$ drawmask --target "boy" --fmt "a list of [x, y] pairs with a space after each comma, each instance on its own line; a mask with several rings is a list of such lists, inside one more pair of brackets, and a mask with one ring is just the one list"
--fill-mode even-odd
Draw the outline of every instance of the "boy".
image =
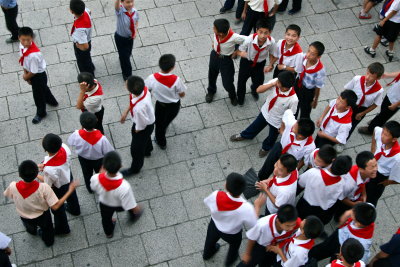
[[[252, 82], [251, 89], [251, 93], [256, 101], [259, 97], [256, 91], [257, 88], [264, 83], [264, 72], [269, 72], [273, 69], [273, 65], [276, 60], [272, 55], [275, 47], [275, 40], [270, 35], [270, 27], [268, 23], [265, 19], [259, 19], [256, 25], [256, 33], [247, 37], [242, 45], [240, 45], [238, 55], [241, 56], [238, 79], [237, 92], [238, 103], [240, 106], [244, 104], [244, 100], [246, 91], [246, 82], [251, 77]], [[265, 67], [267, 57], [269, 60], [269, 65]]]
[[137, 221], [142, 214], [142, 210], [136, 202], [133, 192], [129, 183], [124, 179], [122, 174], [119, 171], [121, 167], [121, 159], [118, 153], [114, 151], [111, 151], [104, 155], [103, 162], [103, 167], [105, 172], [92, 176], [90, 180], [90, 187], [99, 197], [99, 202], [103, 229], [108, 239], [113, 237], [116, 220], [112, 218], [114, 212], [127, 211], [129, 215], [129, 220], [133, 222]]
[[344, 181], [341, 176], [350, 171], [352, 163], [351, 157], [347, 156], [339, 156], [332, 164], [331, 168], [322, 169], [314, 168], [307, 171], [299, 176], [298, 185], [302, 188], [304, 188], [304, 194], [297, 203], [297, 208], [299, 212], [299, 217], [304, 218], [310, 215], [314, 215], [320, 218], [324, 225], [330, 222], [335, 211], [335, 204], [339, 198], [339, 200], [343, 200]]
[[242, 260], [238, 267], [254, 267], [259, 264], [261, 266], [267, 266], [267, 264], [275, 261], [275, 254], [272, 252], [266, 250], [266, 246], [270, 245], [274, 245], [282, 241], [291, 237], [297, 230], [300, 226], [301, 221], [297, 216], [297, 211], [295, 207], [289, 204], [279, 207], [277, 214], [268, 215], [259, 219], [254, 227], [247, 231], [246, 235], [248, 239], [246, 250], [243, 255], [241, 260]]
[[117, 19], [117, 27], [116, 31], [114, 35], [115, 42], [119, 56], [120, 64], [124, 81], [126, 81], [128, 77], [132, 75], [132, 67], [130, 59], [132, 54], [132, 50], [134, 45], [134, 40], [137, 36], [139, 16], [138, 11], [134, 7], [134, 0], [115, 0], [115, 8]]
[[[237, 2], [237, 6], [235, 16], [235, 24], [239, 24], [242, 20], [242, 17], [245, 3], [244, 0], [238, 0]], [[224, 14], [227, 11], [233, 8], [234, 4], [235, 4], [235, 0], [226, 0], [223, 7], [220, 10], [220, 14]]]
[[285, 71], [290, 71], [294, 73], [300, 73], [302, 70], [302, 64], [304, 57], [302, 49], [298, 42], [300, 38], [301, 30], [299, 26], [294, 24], [290, 24], [286, 29], [285, 34], [285, 38], [278, 41], [275, 47], [274, 57], [278, 59], [278, 63], [274, 70], [273, 77], [276, 78], [280, 72]]
[[100, 131], [96, 129], [97, 120], [96, 116], [92, 113], [85, 111], [80, 116], [80, 122], [82, 129], [76, 131], [69, 136], [68, 140], [68, 144], [73, 147], [78, 155], [79, 160], [84, 178], [86, 187], [89, 193], [93, 193], [90, 187], [90, 179], [94, 173], [99, 173], [104, 155], [109, 152], [114, 150], [113, 146], [111, 145], [106, 136], [103, 135]]
[[46, 103], [55, 107], [59, 104], [51, 92], [47, 84], [46, 63], [41, 52], [34, 42], [33, 39], [34, 35], [32, 29], [28, 27], [21, 27], [18, 32], [20, 56], [19, 62], [23, 68], [24, 71], [23, 78], [26, 82], [32, 86], [32, 91], [35, 104], [37, 109], [36, 114], [32, 120], [32, 124], [37, 124], [47, 115], [46, 110]]
[[19, 41], [18, 40], [18, 33], [19, 27], [17, 23], [18, 7], [17, 0], [0, 0], [0, 5], [3, 12], [7, 29], [11, 32], [11, 37], [6, 39], [5, 42], [8, 44]]
[[382, 266], [393, 267], [397, 266], [400, 261], [400, 227], [395, 234], [392, 237], [390, 241], [380, 246], [380, 252], [375, 255], [371, 260], [368, 265], [368, 266], [373, 267], [378, 267]]
[[180, 109], [181, 104], [180, 99], [184, 97], [187, 89], [182, 80], [177, 76], [171, 73], [174, 69], [176, 60], [175, 56], [171, 54], [165, 54], [160, 57], [159, 62], [159, 66], [162, 72], [151, 74], [145, 81], [146, 86], [152, 93], [156, 100], [155, 109], [155, 141], [161, 149], [165, 150], [167, 145], [165, 134], [169, 125], [178, 114]]
[[296, 115], [300, 114], [300, 118], [306, 118], [310, 119], [311, 109], [315, 109], [317, 106], [318, 100], [320, 93], [320, 89], [325, 85], [326, 73], [325, 69], [321, 61], [321, 57], [324, 53], [325, 49], [324, 45], [319, 41], [315, 41], [309, 45], [309, 47], [302, 64], [302, 71], [298, 74], [297, 81], [295, 84], [295, 88], [299, 101], [298, 109], [295, 115], [296, 119], [298, 116]]
[[[290, 15], [293, 15], [299, 12], [301, 9], [302, 0], [293, 0], [292, 5], [292, 9], [288, 11], [289, 16]], [[289, 0], [282, 0], [281, 4], [279, 5], [278, 12], [284, 12], [288, 6]]]
[[332, 163], [337, 156], [337, 153], [334, 147], [328, 144], [327, 144], [320, 147], [322, 148], [317, 148], [307, 156], [305, 156], [304, 161], [307, 168], [328, 168]]
[[376, 127], [373, 136], [371, 146], [371, 150], [374, 154], [378, 164], [378, 172], [376, 178], [370, 181], [366, 186], [367, 202], [374, 204], [376, 206], [379, 199], [383, 193], [386, 186], [393, 184], [399, 184], [400, 180], [399, 176], [400, 170], [400, 146], [397, 139], [400, 137], [400, 124], [396, 121], [389, 121], [382, 127]]
[[268, 125], [269, 127], [269, 136], [262, 142], [262, 147], [259, 152], [259, 157], [265, 157], [274, 144], [279, 134], [278, 129], [280, 128], [282, 121], [282, 116], [287, 109], [291, 109], [293, 113], [297, 108], [298, 100], [293, 87], [294, 81], [294, 74], [288, 71], [286, 71], [279, 74], [277, 78], [271, 80], [265, 84], [258, 87], [257, 89], [257, 93], [262, 93], [272, 88], [272, 92], [267, 96], [265, 104], [262, 106], [260, 114], [257, 117], [246, 129], [239, 134], [232, 135], [229, 140], [233, 142], [240, 141], [247, 139], [252, 139]]
[[77, 79], [79, 83], [80, 87], [80, 92], [77, 101], [76, 108], [81, 110], [82, 112], [87, 111], [93, 113], [97, 119], [95, 129], [99, 129], [103, 135], [104, 133], [104, 129], [102, 123], [104, 114], [103, 97], [103, 90], [101, 85], [94, 77], [91, 73], [83, 72], [78, 75]]
[[[60, 233], [55, 233], [49, 208], [53, 211], [56, 211], [63, 207], [64, 203], [75, 190], [78, 185], [77, 181], [69, 184], [68, 189], [63, 196], [59, 200], [48, 184], [35, 181], [35, 178], [39, 178], [38, 174], [39, 170], [37, 164], [30, 160], [25, 160], [19, 165], [18, 169], [19, 175], [22, 179], [22, 181], [16, 182], [11, 182], [7, 189], [3, 192], [5, 196], [13, 200], [17, 211], [28, 233], [35, 235], [39, 233], [46, 246], [51, 246], [54, 242], [54, 235]], [[55, 225], [56, 229], [65, 226], [58, 223], [60, 223], [55, 216]], [[40, 230], [36, 231], [39, 225]]]
[[251, 229], [257, 222], [257, 216], [254, 207], [248, 202], [240, 196], [243, 192], [246, 186], [246, 183], [242, 175], [236, 173], [232, 173], [227, 176], [225, 187], [227, 192], [221, 191], [215, 191], [204, 199], [204, 203], [211, 210], [211, 219], [208, 227], [206, 239], [204, 247], [203, 259], [206, 260], [210, 259], [218, 250], [220, 246], [217, 241], [221, 238], [229, 244], [229, 250], [225, 262], [225, 266], [231, 266], [238, 257], [239, 255], [239, 249], [242, 239], [242, 226], [245, 225], [247, 229]]
[[352, 117], [352, 126], [347, 139], [349, 139], [351, 135], [355, 128], [364, 117], [378, 106], [382, 104], [383, 95], [384, 91], [382, 87], [378, 81], [384, 73], [384, 67], [380, 62], [376, 62], [371, 64], [367, 68], [366, 75], [362, 76], [358, 75], [345, 85], [344, 88], [355, 92], [357, 96], [357, 100], [356, 105], [352, 107], [353, 114]]
[[237, 106], [237, 98], [234, 83], [234, 76], [235, 70], [233, 60], [232, 58], [236, 56], [235, 46], [243, 43], [246, 37], [233, 32], [227, 19], [216, 19], [213, 24], [214, 36], [212, 46], [213, 48], [210, 54], [209, 70], [208, 75], [208, 84], [207, 93], [205, 99], [208, 104], [212, 102], [217, 89], [216, 84], [218, 74], [221, 73], [222, 83], [225, 89], [228, 93], [233, 106]]
[[[362, 9], [361, 10], [358, 17], [359, 19], [363, 19], [363, 20], [367, 19], [371, 19], [372, 15], [368, 13], [372, 8], [383, 1], [384, 0], [364, 0]], [[390, 1], [392, 0], [388, 0]]]
[[282, 0], [244, 0], [245, 2], [242, 17], [244, 17], [244, 23], [240, 34], [247, 36], [251, 33], [252, 30], [256, 31], [256, 24], [259, 19], [265, 19], [270, 25], [270, 31], [272, 32], [276, 21], [276, 17], [275, 15], [278, 8]]
[[352, 238], [348, 238], [347, 240], [343, 242], [342, 246], [340, 248], [340, 252], [337, 259], [331, 262], [330, 264], [326, 265], [326, 267], [354, 267], [352, 266], [364, 267], [366, 266], [364, 262], [360, 260], [363, 258], [364, 253], [364, 249], [361, 243], [356, 239]]
[[151, 95], [148, 91], [148, 89], [145, 85], [143, 79], [137, 76], [131, 76], [127, 79], [126, 86], [130, 94], [130, 99], [129, 106], [122, 114], [120, 122], [124, 123], [129, 113], [131, 114], [132, 122], [132, 126], [131, 130], [132, 138], [130, 149], [132, 160], [130, 168], [120, 171], [125, 177], [134, 174], [139, 173], [144, 163], [144, 158], [145, 156], [149, 157], [153, 148], [151, 137], [154, 127], [155, 118], [154, 111], [151, 100]]
[[352, 107], [355, 106], [357, 100], [357, 96], [355, 92], [350, 90], [344, 90], [336, 100], [331, 100], [316, 123], [316, 126], [321, 128], [320, 129], [317, 134], [315, 141], [316, 146], [320, 147], [325, 144], [329, 144], [333, 146], [337, 144], [341, 144], [335, 147], [340, 154], [343, 150], [344, 143], [346, 144], [348, 136], [352, 126]]
[[89, 72], [94, 76], [95, 67], [92, 61], [91, 54], [91, 45], [92, 23], [90, 15], [90, 10], [85, 7], [85, 3], [81, 0], [70, 0], [70, 11], [74, 16], [74, 22], [71, 30], [71, 34], [73, 42], [74, 52], [76, 57], [78, 68], [80, 72]]

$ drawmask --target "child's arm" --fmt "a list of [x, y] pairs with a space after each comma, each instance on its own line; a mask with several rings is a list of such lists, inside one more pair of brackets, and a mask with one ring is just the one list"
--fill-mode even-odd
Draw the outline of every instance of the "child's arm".
[[120, 121], [122, 125], [125, 121], [128, 115], [130, 110], [130, 106], [128, 106], [128, 108], [123, 112], [120, 120]]
[[117, 12], [121, 9], [120, 8], [121, 2], [120, 4], [121, 1], [120, 0], [116, 0], [115, 3], [115, 9]]
[[311, 106], [314, 110], [317, 106], [320, 93], [320, 88], [316, 87], [314, 93], [314, 97], [312, 103], [311, 101]]
[[83, 82], [79, 84], [80, 86], [80, 92], [78, 96], [77, 101], [76, 108], [81, 110], [85, 108], [83, 103], [83, 99], [85, 95], [86, 91], [89, 87], [86, 82]]
[[37, 175], [38, 180], [41, 180], [39, 181], [44, 182], [44, 177], [41, 175]]
[[273, 82], [265, 84], [259, 86], [256, 90], [257, 93], [263, 93], [269, 89], [276, 86], [277, 82], [276, 80], [275, 82]]
[[298, 163], [297, 169], [299, 170], [305, 165], [304, 160], [304, 158], [302, 158]]
[[335, 143], [336, 144], [337, 144], [341, 143], [338, 139], [327, 134], [325, 132], [321, 130], [319, 130], [317, 134], [320, 138], [324, 138], [330, 140], [330, 141]]
[[382, 75], [382, 79], [389, 78], [395, 78], [400, 74], [400, 70], [399, 72], [385, 73]]
[[242, 20], [244, 21], [246, 18], [248, 6], [248, 1], [243, 2], [245, 3], [244, 6], [243, 11], [241, 15]]
[[371, 152], [374, 154], [376, 150], [376, 144], [375, 133], [375, 129], [373, 132], [371, 143]]
[[266, 195], [264, 193], [260, 193], [256, 200], [254, 201], [254, 205], [255, 211], [257, 218], [259, 217], [262, 206], [266, 203]]
[[[251, 258], [251, 253], [256, 242], [257, 241], [248, 239], [246, 250], [245, 252], [242, 256], [242, 261], [246, 264], [250, 262]], [[247, 2], [246, 3], [247, 5]]]
[[367, 266], [369, 267], [373, 267], [374, 264], [377, 260], [387, 258], [391, 255], [389, 254], [388, 254], [382, 251], [381, 251], [375, 255], [368, 264]]
[[89, 49], [89, 45], [88, 43], [78, 44], [80, 43], [75, 43], [76, 46], [79, 50], [84, 51], [88, 50]]
[[282, 262], [286, 262], [288, 260], [282, 250], [279, 246], [280, 245], [268, 245], [267, 247], [267, 251], [273, 252], [274, 253], [280, 256], [282, 261]]
[[398, 11], [392, 10], [391, 13], [381, 20], [379, 23], [380, 26], [383, 27], [386, 21], [387, 21], [397, 14]]
[[33, 78], [35, 74], [31, 72], [24, 70], [23, 79], [28, 82], [29, 81]]
[[278, 58], [274, 57], [274, 56], [270, 51], [269, 58], [269, 64], [264, 68], [264, 72], [267, 73], [272, 71], [274, 67], [274, 65]]
[[72, 181], [69, 186], [69, 188], [68, 190], [61, 199], [58, 200], [57, 203], [52, 206], [51, 207], [52, 210], [57, 210], [61, 207], [71, 194], [75, 191], [76, 187], [80, 186], [78, 181]]
[[356, 114], [355, 118], [356, 120], [360, 120], [368, 113], [375, 109], [378, 106], [375, 104], [373, 104], [370, 106], [364, 111]]
[[331, 107], [330, 108], [329, 103], [326, 108], [324, 110], [322, 114], [318, 120], [317, 119], [316, 126], [319, 127], [320, 127], [322, 122], [322, 121], [327, 114]]
[[180, 98], [183, 98], [185, 96], [185, 92], [182, 92], [178, 94]]
[[361, 202], [362, 201], [355, 201], [355, 202], [346, 197], [347, 198], [345, 198], [342, 200], [341, 200], [343, 204], [345, 204], [347, 206], [352, 207], [357, 204]]

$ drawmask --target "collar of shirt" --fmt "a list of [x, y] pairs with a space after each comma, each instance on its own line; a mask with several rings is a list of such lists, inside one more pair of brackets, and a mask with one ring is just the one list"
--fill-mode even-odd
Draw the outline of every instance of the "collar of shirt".
[[311, 69], [315, 69], [319, 62], [319, 60], [315, 63], [317, 64], [312, 65], [312, 66], [307, 68], [306, 65], [307, 67], [307, 61], [309, 61], [305, 58], [303, 61], [303, 63], [304, 69], [311, 70]]
[[132, 104], [134, 104], [144, 95], [145, 91], [143, 89], [143, 91], [139, 96], [135, 96], [137, 95], [132, 94], [132, 101], [131, 99]]
[[347, 110], [343, 112], [339, 113], [335, 107], [335, 110], [332, 115], [333, 116], [338, 116], [340, 118], [344, 117], [350, 110], [350, 109]]
[[276, 177], [276, 181], [278, 185], [279, 184], [285, 182], [290, 178], [291, 174], [290, 172], [290, 174], [284, 177]]
[[226, 195], [232, 200], [238, 202], [245, 202], [245, 201], [242, 197], [236, 198], [230, 195], [231, 194], [227, 192]]
[[[293, 87], [291, 88], [287, 91], [283, 92], [280, 88], [278, 88], [279, 92], [279, 94], [282, 94], [286, 96], [290, 94], [291, 90], [293, 90]], [[274, 92], [276, 92], [275, 89]], [[275, 94], [276, 96], [276, 93]]]
[[116, 180], [123, 179], [123, 175], [119, 172], [117, 173], [115, 177], [110, 177], [107, 172], [105, 174], [106, 178], [112, 180]]
[[85, 93], [87, 96], [91, 96], [92, 95], [96, 92], [97, 92], [97, 91], [99, 88], [99, 84], [97, 83], [95, 88], [90, 91], [89, 91]]
[[[270, 45], [271, 45], [272, 42], [267, 38], [265, 42], [260, 48], [264, 48]], [[252, 40], [252, 44], [257, 44], [255, 45], [259, 46], [258, 43], [258, 35]]]

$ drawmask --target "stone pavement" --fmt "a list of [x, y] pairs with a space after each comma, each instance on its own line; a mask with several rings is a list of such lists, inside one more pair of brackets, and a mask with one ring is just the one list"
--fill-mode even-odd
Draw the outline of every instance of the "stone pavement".
[[[12, 236], [12, 261], [22, 266], [222, 266], [226, 251], [226, 245], [211, 261], [203, 262], [201, 255], [209, 214], [202, 201], [211, 191], [223, 188], [225, 175], [233, 171], [244, 173], [249, 167], [260, 168], [262, 162], [257, 153], [265, 131], [254, 140], [231, 144], [229, 136], [245, 128], [257, 115], [265, 96], [257, 104], [248, 95], [244, 107], [231, 107], [220, 81], [216, 101], [208, 105], [204, 100], [207, 78], [208, 56], [210, 52], [213, 20], [222, 17], [234, 22], [234, 13], [218, 14], [224, 0], [136, 0], [140, 16], [140, 28], [133, 53], [134, 74], [144, 77], [158, 70], [157, 63], [161, 54], [172, 53], [177, 57], [176, 73], [186, 81], [188, 92], [182, 103], [183, 108], [168, 132], [168, 148], [165, 152], [156, 147], [151, 158], [146, 159], [144, 169], [140, 174], [129, 178], [137, 199], [145, 209], [144, 215], [133, 227], [127, 224], [125, 214], [119, 213], [114, 238], [106, 239], [102, 229], [99, 210], [95, 196], [88, 194], [83, 185], [77, 189], [82, 207], [82, 216], [69, 217], [72, 231], [68, 237], [57, 238], [53, 247], [47, 249], [39, 238], [28, 235], [16, 214], [14, 206], [0, 194], [0, 231]], [[0, 192], [12, 181], [18, 179], [17, 164], [28, 158], [40, 162], [44, 155], [40, 139], [48, 132], [60, 134], [64, 141], [79, 125], [78, 117], [81, 112], [74, 107], [79, 90], [76, 81], [77, 69], [69, 34], [73, 19], [68, 10], [68, 0], [19, 0], [20, 12], [19, 23], [34, 28], [37, 41], [48, 64], [49, 83], [60, 104], [58, 108], [49, 108], [48, 118], [36, 126], [30, 122], [35, 111], [30, 87], [22, 79], [22, 70], [18, 63], [18, 44], [8, 45], [4, 42], [8, 36], [3, 17], [0, 21]], [[345, 83], [356, 74], [363, 74], [368, 64], [375, 61], [383, 62], [388, 71], [399, 70], [398, 51], [393, 62], [389, 63], [381, 46], [378, 50], [376, 58], [372, 59], [363, 52], [363, 46], [371, 43], [374, 36], [372, 28], [377, 19], [377, 9], [372, 10], [373, 20], [361, 21], [357, 17], [362, 0], [303, 0], [303, 11], [293, 16], [279, 14], [273, 37], [282, 39], [285, 26], [294, 22], [302, 27], [301, 45], [305, 50], [308, 44], [318, 39], [326, 45], [326, 53], [322, 58], [329, 74], [317, 108], [311, 115], [316, 119], [330, 99], [335, 99]], [[113, 37], [115, 26], [113, 0], [85, 1], [92, 12], [94, 24], [93, 39], [93, 59], [96, 66], [96, 74], [105, 91], [105, 133], [124, 158], [124, 166], [129, 165], [130, 123], [120, 124], [118, 119], [128, 103], [128, 96], [124, 87]], [[379, 245], [388, 240], [400, 223], [399, 186], [390, 186], [378, 206], [378, 215], [373, 254]], [[355, 157], [356, 153], [370, 148], [370, 138], [359, 134], [355, 131], [344, 153]], [[75, 155], [72, 165], [74, 177], [83, 177]], [[241, 26], [232, 25], [239, 32]], [[370, 118], [365, 118], [362, 126]], [[400, 50], [397, 42], [396, 51]]]

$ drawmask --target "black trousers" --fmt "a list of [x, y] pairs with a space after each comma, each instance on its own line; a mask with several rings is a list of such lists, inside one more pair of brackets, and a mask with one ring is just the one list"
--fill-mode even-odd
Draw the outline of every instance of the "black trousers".
[[[238, 2], [237, 7], [235, 15], [236, 19], [240, 19], [243, 11], [244, 9], [244, 0], [238, 0]], [[224, 8], [228, 10], [232, 9], [234, 5], [235, 1], [236, 0], [226, 0], [224, 4]]]
[[[66, 202], [68, 205], [68, 211], [73, 215], [77, 216], [81, 214], [79, 202], [76, 191], [75, 191], [67, 198]], [[59, 187], [61, 188], [52, 187], [57, 197], [60, 198], [64, 196], [68, 190], [69, 188], [69, 183]], [[71, 172], [71, 177], [70, 182], [74, 181], [73, 180], [73, 177]]]
[[347, 140], [349, 139], [352, 133], [356, 127], [361, 121], [365, 116], [363, 116], [360, 120], [356, 120], [356, 118], [355, 118], [357, 114], [366, 110], [368, 108], [366, 107], [353, 107], [352, 120], [352, 127], [347, 138]]
[[381, 174], [382, 173], [377, 172], [377, 176], [375, 179], [371, 179], [366, 185], [367, 202], [371, 203], [372, 204], [376, 207], [379, 199], [382, 195], [386, 187], [378, 183], [380, 183], [388, 179], [388, 177]]
[[396, 266], [392, 264], [392, 263], [389, 255], [389, 258], [386, 258], [380, 259], [375, 262], [374, 261], [373, 267], [396, 267]]
[[7, 29], [11, 32], [11, 39], [16, 40], [18, 39], [18, 33], [19, 27], [17, 23], [18, 8], [18, 4], [14, 7], [9, 9], [2, 8], [4, 15]]
[[332, 218], [336, 209], [336, 204], [327, 210], [323, 210], [321, 207], [317, 206], [313, 206], [308, 203], [304, 198], [305, 197], [301, 197], [298, 202], [296, 206], [297, 209], [299, 213], [299, 217], [304, 220], [307, 216], [312, 215], [316, 216], [322, 221], [324, 225], [328, 224]]
[[245, 20], [240, 34], [248, 36], [252, 31], [256, 32], [256, 24], [259, 19], [264, 18], [265, 18], [265, 20], [269, 22], [270, 26], [270, 30], [272, 33], [275, 24], [276, 22], [276, 17], [275, 15], [271, 17], [269, 16], [265, 16], [265, 12], [258, 12], [253, 10], [249, 7], [247, 10], [246, 18]]
[[[301, 9], [302, 0], [293, 0], [292, 7], [293, 10], [297, 11]], [[279, 6], [278, 11], [280, 12], [285, 11], [288, 5], [289, 0], [282, 0], [281, 4]]]
[[75, 43], [73, 43], [74, 50], [77, 62], [78, 68], [80, 72], [88, 72], [94, 75], [95, 67], [92, 61], [91, 54], [91, 42], [89, 42], [89, 47], [87, 50], [83, 51], [78, 48], [77, 48]]
[[90, 160], [82, 157], [78, 155], [78, 159], [80, 163], [85, 182], [86, 187], [89, 193], [93, 193], [93, 192], [90, 186], [90, 180], [94, 173], [99, 173], [102, 163], [103, 158], [102, 158], [95, 160]]
[[161, 146], [166, 146], [166, 136], [165, 138], [166, 131], [169, 125], [178, 114], [180, 109], [180, 101], [179, 101], [175, 103], [164, 103], [157, 101], [156, 100], [155, 109], [155, 136], [157, 143]]
[[390, 101], [388, 97], [389, 96], [385, 96], [382, 103], [380, 112], [375, 116], [368, 127], [368, 129], [371, 133], [375, 130], [373, 129], [378, 126], [381, 127], [395, 114], [396, 114], [399, 109], [399, 108], [393, 111], [388, 108], [392, 103]]
[[131, 128], [132, 139], [130, 149], [132, 160], [130, 172], [137, 173], [142, 169], [144, 162], [144, 156], [150, 156], [153, 147], [151, 139], [151, 135], [154, 129], [154, 124], [149, 125], [144, 129], [136, 133], [135, 130], [135, 124]]
[[227, 256], [225, 261], [225, 265], [228, 266], [232, 264], [239, 256], [239, 249], [241, 244], [242, 238], [242, 230], [236, 234], [226, 234], [218, 230], [212, 218], [208, 226], [207, 234], [204, 247], [203, 258], [206, 260], [212, 257], [216, 253], [215, 246], [219, 239], [223, 239], [225, 242], [229, 243], [229, 248]]
[[122, 207], [111, 207], [104, 204], [100, 202], [100, 210], [102, 221], [102, 223], [103, 229], [106, 235], [112, 235], [114, 231], [115, 225], [112, 220], [112, 215], [113, 217], [114, 212], [119, 212], [124, 211]]
[[299, 87], [297, 85], [298, 79], [297, 79], [294, 86], [296, 94], [299, 100], [297, 110], [295, 115], [296, 119], [300, 113], [300, 118], [306, 118], [310, 119], [310, 115], [312, 110], [311, 104], [314, 98], [315, 94], [315, 88], [310, 89], [303, 86]]
[[53, 226], [51, 215], [49, 210], [48, 210], [43, 213], [43, 214], [36, 218], [32, 219], [22, 218], [21, 216], [21, 219], [28, 233], [35, 235], [37, 234], [37, 226], [38, 228], [39, 226], [42, 231], [42, 235], [41, 237], [47, 247], [53, 245], [55, 232]]
[[46, 110], [46, 103], [53, 105], [55, 105], [58, 103], [57, 101], [51, 92], [47, 84], [47, 75], [45, 71], [44, 72], [36, 74], [31, 78], [32, 91], [35, 104], [37, 109], [36, 114], [37, 115], [41, 117], [43, 117], [47, 115]]
[[321, 148], [323, 145], [328, 144], [333, 146], [337, 144], [336, 143], [329, 140], [325, 138], [320, 138], [322, 137], [317, 136], [314, 141], [317, 148]]
[[340, 245], [339, 240], [338, 229], [336, 229], [328, 238], [321, 243], [315, 246], [310, 250], [308, 255], [309, 259], [313, 258], [317, 260], [318, 261], [331, 257], [335, 257], [337, 255], [336, 254], [340, 252]]
[[273, 172], [275, 163], [278, 161], [281, 155], [282, 151], [282, 146], [280, 142], [276, 142], [273, 146], [271, 150], [270, 150], [264, 163], [258, 174], [259, 181], [260, 180], [265, 180], [269, 178]]
[[119, 56], [119, 59], [123, 77], [124, 79], [125, 80], [132, 75], [132, 67], [130, 59], [131, 56], [134, 43], [134, 39], [130, 38], [123, 37], [115, 33], [114, 36], [115, 41]]
[[279, 74], [280, 73], [286, 70], [279, 70], [277, 66], [277, 64], [274, 69], [273, 76], [273, 78], [277, 78], [277, 77]]
[[251, 253], [251, 258], [248, 264], [243, 263], [245, 262], [241, 262], [236, 266], [239, 267], [254, 267], [258, 265], [260, 267], [264, 267], [273, 266], [274, 263], [276, 263], [276, 254], [272, 252], [267, 252], [265, 247], [260, 245], [256, 242]]
[[246, 83], [249, 78], [252, 80], [251, 91], [255, 92], [258, 87], [264, 83], [264, 69], [266, 62], [265, 60], [256, 64], [254, 67], [250, 66], [254, 63], [245, 58], [241, 58], [239, 72], [238, 77], [237, 92], [238, 102], [243, 104], [244, 100], [246, 91]]
[[353, 207], [348, 206], [341, 201], [339, 199], [336, 204], [336, 207], [334, 217], [335, 222], [339, 222], [340, 218], [343, 214], [343, 213], [352, 208]]
[[208, 77], [208, 86], [207, 91], [211, 94], [215, 94], [217, 89], [216, 83], [219, 73], [221, 73], [222, 83], [225, 89], [228, 93], [230, 98], [232, 99], [236, 98], [236, 95], [234, 83], [234, 77], [235, 69], [233, 61], [230, 56], [219, 56], [213, 49], [210, 54], [210, 59]]
[[0, 266], [6, 267], [10, 267], [12, 266], [10, 261], [9, 257], [4, 249], [0, 249]]

